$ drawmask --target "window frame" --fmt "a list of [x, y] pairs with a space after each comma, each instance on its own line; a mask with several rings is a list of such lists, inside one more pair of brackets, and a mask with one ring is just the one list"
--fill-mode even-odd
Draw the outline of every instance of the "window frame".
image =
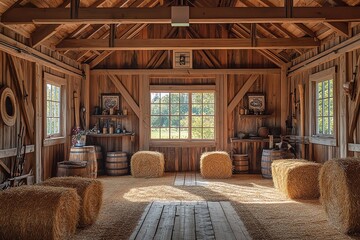
[[[48, 73], [44, 73], [44, 82], [43, 93], [44, 91], [43, 97], [44, 101], [43, 102], [43, 130], [44, 128], [43, 135], [44, 139], [43, 144], [45, 146], [49, 146], [64, 143], [66, 142], [66, 105], [67, 101], [66, 96], [67, 86], [67, 82], [65, 78], [59, 77]], [[60, 134], [48, 135], [47, 133], [47, 84], [54, 85], [60, 87]]]
[[[338, 134], [337, 133], [338, 129], [337, 124], [338, 124], [337, 113], [338, 106], [337, 99], [337, 83], [336, 79], [337, 79], [336, 67], [331, 67], [331, 68], [318, 72], [309, 76], [309, 108], [310, 112], [309, 123], [309, 130], [310, 142], [312, 143], [331, 146], [337, 146], [337, 138]], [[317, 101], [316, 96], [316, 83], [324, 81], [333, 79], [333, 113], [334, 135], [324, 135], [316, 133], [317, 109], [316, 104]]]
[[[168, 146], [177, 146], [178, 144], [191, 146], [202, 145], [205, 143], [210, 146], [215, 146], [217, 135], [217, 118], [218, 118], [216, 110], [218, 101], [217, 102], [217, 97], [215, 85], [150, 85], [149, 98], [149, 109], [151, 109], [151, 93], [157, 92], [176, 93], [196, 93], [213, 92], [215, 100], [214, 101], [215, 110], [214, 113], [214, 139], [192, 139], [190, 135], [191, 135], [191, 128], [192, 130], [191, 121], [191, 95], [189, 95], [189, 128], [189, 138], [185, 139], [151, 139], [151, 126], [149, 126], [149, 140], [152, 146], [162, 146], [165, 144]], [[149, 118], [151, 118], [151, 111], [149, 111]]]

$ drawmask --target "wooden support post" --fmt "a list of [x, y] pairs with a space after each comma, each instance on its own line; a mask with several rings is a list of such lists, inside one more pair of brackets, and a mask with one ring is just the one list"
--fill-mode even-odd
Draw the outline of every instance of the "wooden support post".
[[338, 130], [340, 153], [340, 157], [343, 158], [347, 157], [348, 147], [348, 114], [348, 103], [347, 105], [348, 100], [346, 95], [344, 91], [341, 87], [347, 80], [346, 75], [347, 77], [346, 60], [346, 54], [343, 54], [340, 58], [340, 63], [338, 75], [339, 79], [338, 84], [339, 82], [339, 87], [334, 89], [339, 89], [339, 100], [337, 101], [339, 105], [337, 109], [339, 109], [339, 125], [338, 125], [340, 129]]
[[90, 79], [91, 75], [90, 71], [90, 67], [88, 64], [84, 64], [83, 67], [85, 76], [82, 80], [83, 84], [82, 85], [83, 87], [81, 96], [82, 100], [82, 104], [84, 108], [85, 106], [85, 128], [88, 129], [89, 129], [90, 119], [90, 111], [91, 113], [90, 104]]
[[139, 149], [142, 150], [149, 150], [150, 132], [150, 85], [149, 76], [147, 75], [141, 75], [140, 78], [141, 84], [139, 84], [140, 86], [139, 90], [140, 102], [140, 114], [139, 119], [140, 127], [139, 125], [140, 130], [139, 135]]
[[304, 95], [304, 88], [303, 84], [298, 84], [299, 95], [300, 101], [300, 127], [301, 145], [301, 158], [306, 158], [305, 153], [305, 145], [304, 141], [305, 131], [305, 111], [304, 107], [305, 102]]
[[116, 33], [116, 24], [110, 24], [110, 29], [109, 33], [110, 31], [109, 38], [109, 47], [113, 47], [115, 46], [114, 41], [115, 43]]
[[289, 94], [288, 91], [288, 86], [287, 71], [287, 67], [285, 64], [281, 69], [281, 83], [280, 96], [281, 100], [280, 101], [281, 103], [280, 107], [281, 111], [280, 117], [281, 121], [281, 133], [284, 134], [286, 133], [286, 121], [288, 113], [288, 102], [291, 100], [287, 98]]
[[76, 19], [78, 18], [78, 14], [79, 10], [80, 0], [71, 0], [70, 8], [71, 12], [71, 19]]
[[251, 26], [251, 46], [254, 47], [257, 45], [256, 40], [256, 23], [252, 23]]
[[36, 64], [35, 67], [35, 93], [36, 91], [35, 98], [35, 179], [36, 183], [38, 183], [42, 181], [42, 143], [43, 129], [42, 125], [43, 121], [43, 69], [42, 65]]
[[293, 0], [285, 0], [286, 16], [288, 18], [292, 18], [293, 14]]

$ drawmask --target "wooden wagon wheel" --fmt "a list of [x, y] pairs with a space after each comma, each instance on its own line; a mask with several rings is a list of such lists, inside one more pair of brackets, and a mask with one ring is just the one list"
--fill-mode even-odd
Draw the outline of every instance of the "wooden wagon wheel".
[[17, 108], [16, 99], [13, 92], [10, 88], [6, 87], [5, 87], [0, 90], [0, 109], [1, 117], [4, 123], [8, 126], [12, 126], [15, 124], [17, 116]]

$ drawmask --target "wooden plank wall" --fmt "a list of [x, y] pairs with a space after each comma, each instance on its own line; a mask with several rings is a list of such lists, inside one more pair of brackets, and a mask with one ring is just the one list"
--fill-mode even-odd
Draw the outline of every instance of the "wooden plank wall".
[[[296, 91], [297, 93], [297, 100], [299, 100], [297, 86], [299, 84], [304, 84], [305, 90], [305, 106], [308, 110], [310, 96], [308, 91], [309, 87], [309, 77], [310, 75], [335, 66], [337, 68], [337, 72], [341, 71], [341, 66], [345, 66], [346, 77], [345, 81], [350, 81], [356, 64], [356, 60], [360, 57], [360, 51], [359, 49], [343, 55], [344, 56], [322, 64], [289, 78], [289, 87], [288, 89], [289, 93]], [[339, 136], [338, 137], [338, 146], [329, 146], [318, 144], [312, 144], [311, 149], [313, 149], [306, 154], [306, 158], [318, 162], [322, 163], [330, 159], [340, 157]], [[292, 62], [295, 64], [299, 63], [314, 56], [319, 52], [322, 52], [336, 45], [345, 40], [343, 37], [339, 37], [323, 45], [316, 51], [310, 51]], [[336, 84], [337, 90], [335, 94], [338, 97], [343, 89], [340, 84], [342, 75], [337, 73], [337, 80]], [[355, 103], [354, 101], [348, 101], [348, 110], [349, 120], [352, 115], [354, 109]], [[360, 144], [360, 120], [357, 124], [355, 136], [355, 142]], [[308, 116], [305, 110], [305, 135], [309, 135], [309, 125]], [[340, 130], [339, 121], [339, 98], [337, 104], [337, 129]], [[354, 152], [348, 151], [348, 156], [360, 156], [359, 152]], [[299, 115], [299, 109], [296, 110], [296, 117], [299, 123], [300, 116]], [[360, 27], [358, 27], [353, 30], [355, 34], [360, 33]], [[300, 126], [296, 125], [296, 133], [298, 134], [300, 130]], [[348, 122], [348, 129], [350, 125], [350, 119]], [[345, 63], [340, 62], [345, 60]], [[339, 135], [343, 133], [338, 132]], [[298, 146], [297, 149], [301, 149]]]
[[[18, 134], [20, 130], [21, 120], [21, 111], [19, 106], [17, 103], [17, 119], [15, 125], [10, 127], [4, 124], [0, 118], [0, 149], [4, 149], [15, 148], [17, 147]], [[17, 98], [15, 89], [14, 80], [10, 72], [8, 59], [8, 55], [0, 51], [0, 89], [3, 87], [7, 87], [11, 88], [14, 93], [15, 97]], [[28, 100], [32, 101], [34, 97], [33, 92], [32, 77], [34, 73], [33, 68], [34, 64], [30, 63], [26, 61], [21, 61], [21, 65], [23, 66], [24, 80], [24, 86], [27, 90], [28, 95]], [[27, 171], [34, 166], [34, 153], [26, 154], [26, 169]], [[12, 161], [15, 161], [15, 157], [1, 159], [9, 168]], [[0, 169], [0, 183], [4, 180], [5, 176]], [[28, 136], [25, 136], [24, 144], [31, 144], [29, 140]]]

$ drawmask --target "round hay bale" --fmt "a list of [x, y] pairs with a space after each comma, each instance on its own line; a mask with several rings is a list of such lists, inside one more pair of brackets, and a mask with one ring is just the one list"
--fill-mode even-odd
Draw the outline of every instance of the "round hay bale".
[[200, 162], [200, 167], [201, 173], [204, 178], [219, 178], [217, 179], [226, 178], [230, 178], [232, 175], [232, 162], [230, 158], [228, 153], [223, 151], [215, 151], [211, 152], [206, 152], [201, 155]]
[[311, 162], [303, 159], [286, 159], [282, 160], [274, 160], [272, 164], [272, 175], [275, 188], [279, 189], [281, 191], [290, 198], [295, 199], [312, 199], [319, 198], [319, 184], [318, 182], [319, 172], [322, 165], [318, 163]]
[[56, 178], [51, 178], [41, 183], [43, 185], [57, 187], [75, 188], [80, 198], [80, 208], [79, 227], [85, 227], [91, 225], [95, 222], [97, 218], [102, 204], [103, 188], [102, 183], [99, 181], [94, 179], [77, 177], [54, 177]]
[[0, 192], [0, 239], [25, 239], [29, 240], [48, 239], [67, 239], [75, 233], [79, 215], [79, 208], [80, 200], [74, 189], [66, 188], [57, 188], [45, 186], [21, 186]]
[[329, 220], [336, 228], [345, 233], [351, 234], [360, 232], [360, 158], [346, 158], [344, 159], [337, 159], [326, 161], [320, 172], [320, 189], [321, 201]]
[[164, 156], [162, 153], [154, 151], [137, 151], [131, 158], [131, 170], [132, 176], [137, 177], [161, 177], [164, 173], [164, 164], [165, 166]]

